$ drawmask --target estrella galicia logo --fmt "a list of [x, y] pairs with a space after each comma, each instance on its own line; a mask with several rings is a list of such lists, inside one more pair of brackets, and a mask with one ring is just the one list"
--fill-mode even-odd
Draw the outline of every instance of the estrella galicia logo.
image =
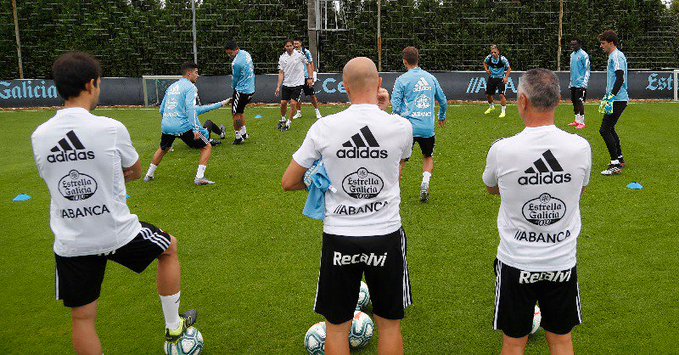
[[88, 175], [77, 171], [78, 170], [71, 170], [68, 175], [61, 178], [58, 183], [58, 189], [64, 198], [73, 201], [78, 201], [87, 199], [94, 195], [97, 190], [97, 183], [95, 179]]
[[66, 137], [62, 138], [50, 151], [54, 153], [47, 156], [47, 160], [49, 163], [64, 162], [71, 162], [81, 160], [87, 160], [94, 159], [95, 155], [93, 151], [86, 151], [84, 146], [72, 129], [66, 135]]
[[431, 100], [427, 95], [423, 94], [422, 94], [416, 99], [415, 103], [417, 108], [420, 109], [426, 109], [430, 107], [431, 107]]
[[522, 209], [522, 213], [525, 219], [531, 223], [540, 226], [547, 226], [555, 223], [562, 219], [566, 212], [566, 204], [561, 200], [546, 193], [543, 193], [537, 198], [530, 200], [523, 205]]
[[670, 72], [666, 77], [660, 77], [658, 73], [653, 73], [648, 76], [648, 84], [645, 90], [655, 91], [662, 90], [666, 90], [670, 91], [673, 90], [673, 76]]
[[374, 149], [380, 147], [376, 139], [370, 130], [368, 126], [365, 126], [359, 130], [359, 133], [354, 134], [349, 140], [342, 144], [342, 148], [336, 152], [336, 156], [341, 159], [345, 158], [354, 159], [362, 158], [365, 159], [385, 159], [389, 156], [387, 150], [381, 149]]
[[357, 199], [370, 199], [379, 195], [384, 186], [383, 179], [379, 176], [370, 172], [365, 168], [361, 167], [357, 171], [350, 174], [345, 177], [342, 182], [343, 190], [350, 196]]
[[518, 182], [521, 185], [532, 185], [555, 184], [567, 183], [571, 181], [571, 173], [563, 173], [564, 170], [549, 148], [548, 150], [543, 153], [541, 157], [534, 161], [532, 166], [525, 170], [526, 175], [519, 177]]

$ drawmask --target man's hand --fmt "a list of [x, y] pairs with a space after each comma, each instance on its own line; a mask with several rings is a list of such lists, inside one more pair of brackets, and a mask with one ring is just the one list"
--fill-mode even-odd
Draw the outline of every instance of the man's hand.
[[275, 91], [275, 95], [277, 98], [280, 94], [280, 86], [278, 86]]
[[443, 128], [443, 126], [444, 128], [447, 120], [439, 120], [438, 123], [439, 127]]
[[306, 78], [306, 85], [309, 87], [313, 87], [314, 83], [314, 80], [312, 78], [308, 78], [307, 80]]
[[488, 75], [491, 75], [491, 71], [489, 70], [485, 70]]
[[508, 83], [508, 77], [504, 77], [503, 79], [503, 83], [506, 84]]
[[379, 88], [377, 96], [378, 100], [378, 104], [379, 108], [385, 111], [386, 111], [389, 106], [390, 102], [389, 92], [384, 88]]
[[195, 131], [193, 132], [194, 136], [194, 140], [199, 140], [200, 138], [200, 133], [197, 131]]

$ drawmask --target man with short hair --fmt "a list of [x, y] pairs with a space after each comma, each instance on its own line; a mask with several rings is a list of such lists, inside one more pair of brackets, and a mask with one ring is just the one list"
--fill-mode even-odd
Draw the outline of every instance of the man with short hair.
[[196, 320], [197, 312], [193, 310], [180, 315], [179, 311], [181, 271], [177, 253], [177, 241], [173, 236], [150, 224], [139, 221], [138, 216], [131, 214], [126, 202], [126, 183], [141, 178], [141, 164], [126, 127], [117, 120], [89, 113], [98, 105], [102, 72], [99, 62], [87, 53], [70, 52], [58, 57], [52, 68], [55, 85], [61, 97], [65, 100], [64, 106], [55, 116], [39, 126], [31, 136], [34, 157], [40, 176], [46, 183], [51, 196], [50, 225], [55, 237], [54, 248], [56, 263], [56, 299], [63, 300], [64, 306], [71, 308], [73, 346], [78, 354], [102, 354], [102, 347], [96, 331], [97, 306], [107, 262], [110, 260], [140, 274], [157, 259], [158, 263], [157, 286], [165, 320], [167, 341], [176, 342]]
[[[279, 58], [279, 73], [277, 86], [275, 92], [275, 96], [281, 95], [280, 109], [281, 115], [281, 119], [277, 127], [280, 131], [285, 131], [289, 130], [292, 122], [299, 98], [305, 82], [304, 75], [304, 66], [308, 66], [309, 64], [305, 56], [301, 53], [295, 50], [292, 39], [285, 42], [285, 52]], [[288, 101], [291, 101], [291, 107], [289, 119], [286, 119]], [[307, 70], [312, 70], [312, 68], [307, 68]]]
[[413, 46], [403, 49], [403, 63], [408, 71], [396, 79], [392, 93], [392, 101], [393, 113], [400, 115], [410, 121], [413, 127], [414, 141], [419, 144], [423, 157], [423, 176], [420, 191], [420, 201], [425, 202], [429, 201], [430, 187], [430, 181], [434, 166], [433, 156], [435, 148], [435, 123], [436, 119], [435, 106], [435, 101], [440, 104], [438, 123], [440, 127], [444, 127], [446, 121], [447, 99], [437, 79], [432, 75], [419, 67], [419, 51]]
[[233, 78], [232, 83], [233, 89], [233, 93], [231, 101], [232, 107], [233, 125], [235, 132], [235, 139], [233, 143], [235, 145], [241, 144], [245, 140], [249, 138], [247, 131], [244, 113], [245, 107], [251, 100], [255, 92], [255, 82], [254, 65], [250, 54], [246, 51], [239, 48], [236, 42], [232, 40], [227, 44], [226, 53], [232, 60], [232, 70]]
[[580, 39], [576, 38], [570, 41], [572, 51], [570, 58], [570, 79], [569, 86], [571, 94], [571, 100], [574, 108], [575, 120], [568, 125], [576, 128], [580, 131], [586, 127], [585, 120], [585, 106], [586, 94], [590, 73], [590, 60], [588, 54], [582, 49], [582, 45]]
[[[316, 118], [320, 119], [322, 116], [319, 110], [318, 100], [315, 93], [314, 85], [317, 80], [317, 74], [312, 55], [310, 51], [303, 46], [301, 38], [294, 41], [294, 48], [306, 57], [309, 66], [304, 66], [305, 82], [302, 90], [305, 96], [310, 97], [311, 102], [315, 110]], [[297, 112], [294, 117], [296, 119], [302, 117], [301, 104], [301, 94], [296, 106]]]
[[517, 108], [526, 128], [517, 135], [496, 141], [489, 150], [483, 180], [490, 194], [500, 195], [502, 201], [497, 221], [500, 239], [495, 266], [496, 280], [494, 329], [504, 332], [502, 354], [522, 354], [525, 350], [534, 315], [534, 307], [538, 302], [542, 315], [541, 327], [546, 330], [546, 337], [552, 354], [573, 354], [571, 330], [582, 322], [576, 259], [577, 240], [581, 230], [580, 197], [589, 181], [591, 170], [591, 152], [589, 143], [583, 138], [560, 130], [554, 124], [555, 112], [560, 100], [560, 89], [558, 77], [548, 69], [531, 69], [522, 76], [519, 84]]
[[499, 116], [501, 118], [505, 117], [506, 113], [506, 96], [505, 98], [506, 85], [512, 70], [509, 61], [501, 54], [498, 46], [494, 44], [490, 46], [492, 52], [484, 59], [484, 68], [489, 77], [487, 83], [486, 93], [489, 107], [483, 114], [490, 114], [495, 108], [493, 96], [496, 92], [500, 95], [501, 101], [501, 112]]
[[[160, 107], [160, 113], [162, 117], [162, 130], [160, 146], [155, 154], [144, 179], [145, 182], [153, 181], [155, 172], [165, 155], [172, 147], [174, 141], [178, 136], [189, 148], [200, 149], [200, 158], [194, 184], [198, 186], [211, 185], [216, 183], [205, 178], [205, 173], [212, 151], [212, 146], [219, 144], [220, 142], [209, 139], [210, 131], [201, 125], [198, 116], [221, 107], [228, 101], [226, 100], [210, 105], [201, 106], [197, 104], [197, 88], [195, 84], [199, 78], [198, 67], [195, 63], [187, 62], [181, 66], [182, 78], [168, 87]], [[211, 121], [207, 121], [205, 125], [215, 132], [215, 126]], [[219, 134], [223, 139], [224, 129], [223, 125], [219, 130]]]
[[599, 131], [607, 147], [611, 161], [607, 169], [604, 170], [600, 173], [605, 176], [620, 175], [625, 166], [625, 162], [620, 143], [620, 139], [615, 129], [617, 123], [625, 109], [629, 100], [627, 88], [627, 60], [625, 56], [618, 48], [619, 42], [617, 34], [611, 30], [606, 30], [599, 36], [600, 46], [605, 53], [608, 54], [607, 69], [607, 79], [606, 94], [602, 102], [603, 110], [599, 111], [604, 114], [601, 126]]
[[403, 354], [403, 348], [400, 321], [404, 316], [404, 311], [412, 302], [407, 261], [407, 243], [400, 216], [400, 163], [412, 153], [412, 126], [405, 118], [384, 112], [389, 103], [389, 93], [381, 87], [382, 81], [372, 60], [364, 57], [351, 59], [344, 67], [343, 74], [344, 85], [352, 105], [342, 112], [322, 118], [312, 125], [302, 145], [294, 155], [281, 181], [284, 191], [305, 189], [304, 176], [316, 161], [322, 161], [330, 180], [337, 188], [335, 193], [325, 192], [325, 212], [322, 254], [315, 307], [315, 311], [325, 317], [327, 329], [325, 354], [349, 354], [348, 337], [354, 312], [358, 299], [361, 277], [365, 275], [373, 303], [373, 312], [379, 333], [378, 353], [383, 354]]

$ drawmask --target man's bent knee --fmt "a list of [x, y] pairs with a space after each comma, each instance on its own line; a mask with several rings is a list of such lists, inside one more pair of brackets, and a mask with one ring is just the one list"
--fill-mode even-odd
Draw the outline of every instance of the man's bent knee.
[[90, 321], [96, 319], [97, 313], [97, 300], [94, 301], [86, 305], [72, 308], [72, 317], [73, 321]]
[[176, 255], [178, 251], [178, 241], [174, 236], [170, 235], [170, 239], [171, 243], [170, 245], [165, 251], [162, 255]]

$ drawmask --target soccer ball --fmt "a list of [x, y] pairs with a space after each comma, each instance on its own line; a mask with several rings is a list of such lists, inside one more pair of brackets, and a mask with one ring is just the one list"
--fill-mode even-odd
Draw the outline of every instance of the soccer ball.
[[201, 354], [204, 348], [204, 341], [202, 335], [198, 329], [194, 327], [189, 327], [177, 342], [165, 342], [164, 347], [165, 354], [172, 355], [196, 355]]
[[326, 333], [326, 326], [325, 322], [319, 322], [310, 327], [305, 336], [304, 343], [305, 347], [307, 351], [310, 355], [321, 355], [325, 354], [324, 347], [325, 349]]
[[365, 309], [368, 305], [370, 301], [370, 295], [368, 287], [366, 283], [362, 281], [361, 282], [359, 293], [359, 296], [357, 305], [356, 310], [360, 310]]
[[367, 346], [370, 342], [373, 336], [374, 330], [374, 324], [370, 317], [366, 314], [360, 311], [354, 312], [354, 316], [350, 333], [349, 338], [349, 343], [352, 348], [361, 348]]
[[536, 333], [539, 330], [541, 322], [542, 317], [540, 308], [536, 305], [534, 311], [534, 316], [532, 325], [532, 329], [530, 333], [532, 335]]

